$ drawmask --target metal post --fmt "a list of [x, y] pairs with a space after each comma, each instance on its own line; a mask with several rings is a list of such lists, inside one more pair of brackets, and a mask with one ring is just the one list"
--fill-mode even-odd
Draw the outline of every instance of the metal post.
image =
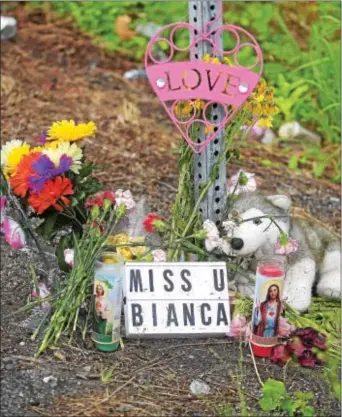
[[[209, 180], [212, 168], [219, 156], [224, 150], [224, 140], [225, 132], [223, 128], [213, 141], [199, 154], [194, 154], [194, 193], [196, 201], [201, 193], [201, 186], [205, 185]], [[226, 163], [225, 161], [220, 165], [218, 175], [215, 180], [214, 184], [210, 187], [206, 196], [202, 202], [199, 209], [202, 215], [204, 220], [209, 219], [218, 225], [220, 224], [222, 214], [226, 201]], [[221, 8], [222, 0], [189, 0], [189, 23], [193, 24], [203, 31], [207, 23], [215, 19]], [[191, 60], [195, 61], [200, 60], [207, 54], [212, 55], [212, 46], [205, 41], [201, 41], [191, 50]], [[216, 124], [224, 118], [223, 109], [218, 105], [211, 113], [212, 120]], [[210, 30], [214, 29], [222, 24], [222, 15], [218, 20], [214, 21], [210, 27]], [[205, 136], [204, 129], [202, 129], [197, 140], [199, 143], [205, 140]], [[220, 41], [222, 47], [222, 35]], [[199, 35], [195, 32], [194, 36]]]

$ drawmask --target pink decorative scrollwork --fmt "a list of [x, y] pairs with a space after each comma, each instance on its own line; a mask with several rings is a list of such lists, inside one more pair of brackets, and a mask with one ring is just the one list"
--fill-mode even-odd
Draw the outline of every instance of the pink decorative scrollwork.
[[[194, 152], [199, 153], [214, 139], [245, 102], [256, 86], [261, 76], [263, 68], [263, 59], [260, 47], [253, 36], [243, 28], [233, 25], [223, 25], [209, 31], [209, 26], [214, 22], [208, 22], [205, 27], [205, 32], [201, 32], [199, 28], [189, 23], [181, 22], [167, 25], [163, 28], [150, 40], [145, 53], [145, 67], [150, 84], [172, 120]], [[210, 50], [210, 57], [221, 57], [218, 62], [204, 62], [199, 60], [173, 61], [176, 53], [187, 53], [194, 55], [195, 47], [204, 41]], [[177, 30], [188, 30], [190, 42], [186, 47], [180, 47], [176, 45], [175, 39]], [[244, 48], [251, 48], [255, 56], [255, 62], [248, 66], [242, 65], [240, 56]], [[219, 45], [219, 40], [225, 33], [235, 40], [235, 46], [229, 50], [223, 50]], [[214, 105], [223, 107], [223, 118], [218, 122], [211, 120], [209, 116], [210, 110]], [[159, 43], [166, 45], [163, 58], [159, 59], [152, 53]], [[199, 129], [205, 133], [205, 140], [199, 143], [193, 139]]]

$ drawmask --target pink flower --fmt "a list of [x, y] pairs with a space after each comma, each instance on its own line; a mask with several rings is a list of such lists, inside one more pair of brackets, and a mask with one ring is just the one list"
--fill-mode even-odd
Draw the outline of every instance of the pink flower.
[[289, 255], [296, 252], [297, 251], [299, 246], [299, 242], [297, 240], [290, 238], [289, 238], [287, 243], [286, 245], [282, 245], [281, 242], [277, 242], [274, 248], [275, 254], [282, 255]]
[[116, 205], [118, 208], [121, 204], [125, 205], [127, 210], [129, 210], [135, 207], [135, 202], [131, 193], [129, 190], [123, 191], [122, 189], [118, 189], [115, 193], [116, 201]]
[[4, 212], [7, 204], [7, 197], [5, 196], [1, 196], [0, 201], [0, 210], [1, 216]]
[[239, 172], [235, 175], [230, 178], [227, 184], [227, 188], [228, 194], [233, 194], [237, 195], [241, 193], [252, 192], [256, 190], [257, 186], [255, 178], [255, 174], [254, 174], [242, 171], [244, 170], [239, 170]]
[[236, 315], [231, 322], [229, 330], [227, 334], [228, 336], [232, 337], [245, 338], [246, 336], [247, 330], [249, 327], [246, 317], [238, 315]]
[[[41, 299], [43, 299], [47, 298], [51, 294], [50, 292], [44, 283], [40, 281], [38, 284], [39, 288], [39, 294]], [[43, 302], [42, 301], [41, 306], [43, 309], [47, 309], [50, 308], [50, 303], [48, 302]], [[37, 292], [34, 290], [31, 295], [33, 296], [31, 297], [37, 298], [38, 296]]]
[[5, 240], [14, 250], [18, 250], [24, 247], [26, 243], [26, 238], [24, 233], [22, 229], [19, 224], [14, 220], [6, 216], [2, 216], [0, 227], [0, 231], [5, 235]]
[[272, 349], [272, 353], [270, 358], [272, 362], [277, 364], [281, 366], [283, 366], [286, 364], [290, 357], [290, 355], [284, 344], [279, 344]]
[[66, 264], [72, 268], [74, 265], [74, 250], [69, 248], [64, 250], [64, 260]]
[[295, 326], [289, 323], [287, 318], [281, 317], [280, 316], [279, 323], [279, 336], [290, 336], [288, 335], [296, 330]]
[[152, 253], [154, 259], [152, 260], [155, 262], [166, 262], [166, 252], [161, 249], [155, 249], [157, 250], [153, 250]]

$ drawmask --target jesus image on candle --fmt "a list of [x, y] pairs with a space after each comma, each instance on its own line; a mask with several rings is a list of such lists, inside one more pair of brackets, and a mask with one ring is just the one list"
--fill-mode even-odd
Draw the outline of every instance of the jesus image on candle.
[[265, 337], [273, 337], [278, 335], [279, 320], [281, 312], [280, 290], [278, 285], [272, 283], [268, 289], [265, 301], [261, 303], [259, 302], [256, 303], [256, 307], [254, 313], [254, 319], [253, 321], [254, 329], [253, 333], [258, 336]]

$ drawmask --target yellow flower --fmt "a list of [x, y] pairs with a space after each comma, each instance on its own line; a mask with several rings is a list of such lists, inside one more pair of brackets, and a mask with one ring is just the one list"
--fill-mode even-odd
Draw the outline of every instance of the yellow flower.
[[231, 61], [229, 57], [225, 56], [223, 58], [223, 62], [228, 65], [230, 66], [234, 66], [232, 61]]
[[216, 57], [212, 59], [211, 62], [213, 64], [221, 64], [221, 60], [220, 62], [219, 58]]
[[267, 128], [273, 127], [272, 126], [273, 118], [271, 117], [266, 117], [259, 119], [257, 123], [256, 122], [256, 127]]
[[80, 124], [76, 124], [73, 120], [68, 121], [64, 120], [53, 123], [47, 133], [48, 135], [47, 140], [51, 140], [66, 141], [71, 142], [83, 139], [94, 135], [96, 131], [96, 126], [94, 122], [84, 123]]
[[206, 126], [204, 129], [204, 132], [207, 134], [213, 133], [214, 129], [214, 126], [212, 125], [208, 125], [210, 126]]
[[[144, 246], [132, 246], [131, 248], [130, 246], [131, 252], [134, 257], [142, 257], [145, 251], [146, 250]], [[143, 243], [144, 241], [144, 237], [132, 237], [128, 240], [132, 243]]]
[[208, 54], [204, 55], [204, 56], [202, 60], [204, 62], [210, 62], [211, 60], [211, 56]]
[[193, 103], [195, 106], [196, 110], [200, 110], [204, 108], [205, 107], [205, 103], [201, 100], [200, 99], [196, 99]]
[[1, 166], [3, 167], [8, 165], [8, 161], [9, 155], [13, 165], [15, 157], [18, 157], [20, 161], [21, 157], [22, 156], [28, 154], [30, 149], [29, 145], [20, 140], [12, 140], [10, 141], [5, 143], [1, 148]]
[[185, 118], [189, 118], [192, 116], [194, 109], [193, 111], [193, 107], [190, 101], [181, 101], [177, 103], [175, 107], [175, 111], [176, 115], [180, 118], [184, 117]]
[[[30, 146], [25, 143], [21, 145], [22, 146], [12, 148], [8, 153], [5, 158], [6, 173], [6, 175], [12, 175], [24, 155], [28, 155], [30, 152]], [[1, 164], [3, 164], [2, 157], [1, 159]]]
[[70, 169], [75, 173], [78, 174], [82, 165], [81, 161], [83, 154], [82, 149], [78, 147], [75, 143], [72, 144], [68, 142], [52, 142], [53, 146], [45, 146], [45, 149], [43, 149], [43, 153], [47, 155], [51, 161], [55, 164], [56, 168], [60, 163], [60, 159], [63, 154], [71, 158], [73, 162]]

